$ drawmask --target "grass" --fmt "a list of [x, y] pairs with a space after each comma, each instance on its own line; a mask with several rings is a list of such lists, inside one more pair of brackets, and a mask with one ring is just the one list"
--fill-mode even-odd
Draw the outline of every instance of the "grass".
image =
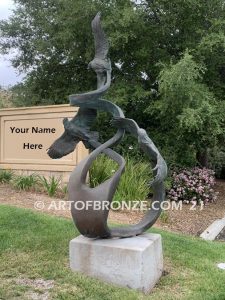
[[216, 264], [220, 262], [225, 262], [225, 243], [203, 241], [197, 238], [156, 230], [150, 230], [162, 234], [166, 270], [167, 275], [162, 277], [159, 283], [150, 295], [144, 295], [138, 292], [123, 288], [116, 287], [70, 271], [68, 257], [68, 245], [70, 240], [79, 234], [71, 221], [61, 218], [45, 215], [28, 210], [0, 205], [0, 299], [26, 299], [26, 293], [32, 288], [16, 283], [16, 278], [42, 279], [55, 281], [54, 288], [49, 291], [52, 300], [96, 300], [100, 299], [105, 300], [123, 299], [128, 300], [172, 300], [176, 299], [187, 300], [225, 300], [225, 271], [217, 269]]

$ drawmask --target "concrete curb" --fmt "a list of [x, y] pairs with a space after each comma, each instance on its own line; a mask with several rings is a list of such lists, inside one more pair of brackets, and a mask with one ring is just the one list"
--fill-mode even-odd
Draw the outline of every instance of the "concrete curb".
[[223, 229], [224, 227], [225, 229], [225, 217], [222, 219], [218, 219], [211, 224], [200, 236], [202, 239], [207, 240], [211, 240], [209, 241], [215, 240], [215, 239]]

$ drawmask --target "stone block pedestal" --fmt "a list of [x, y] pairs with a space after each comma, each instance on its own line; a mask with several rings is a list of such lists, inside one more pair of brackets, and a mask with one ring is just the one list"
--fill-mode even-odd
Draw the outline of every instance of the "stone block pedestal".
[[119, 239], [92, 239], [80, 236], [70, 241], [70, 266], [73, 271], [81, 272], [89, 276], [98, 278], [103, 281], [121, 286], [139, 290], [145, 293], [150, 292], [162, 275], [163, 267], [163, 261], [161, 235], [157, 234], [146, 233], [136, 237]]

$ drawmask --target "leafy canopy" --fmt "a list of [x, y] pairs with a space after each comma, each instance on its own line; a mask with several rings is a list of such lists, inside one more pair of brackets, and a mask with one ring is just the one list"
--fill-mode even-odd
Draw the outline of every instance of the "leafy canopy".
[[[96, 86], [95, 75], [85, 69], [94, 55], [94, 46], [90, 23], [97, 11], [101, 11], [103, 15], [103, 25], [110, 41], [110, 57], [113, 63], [113, 83], [107, 97], [122, 106], [129, 118], [134, 118], [142, 127], [147, 128], [152, 138], [160, 145], [167, 159], [176, 163], [188, 164], [196, 163], [196, 159], [216, 147], [224, 152], [224, 138], [225, 52], [225, 9], [224, 0], [142, 0], [138, 1], [122, 0], [105, 1], [101, 0], [15, 0], [16, 6], [12, 15], [8, 20], [0, 22], [0, 49], [3, 54], [16, 49], [16, 54], [12, 61], [15, 68], [28, 72], [24, 83], [14, 88], [17, 95], [13, 102], [17, 105], [32, 105], [68, 103], [67, 96], [72, 93], [91, 90]], [[103, 120], [102, 129], [109, 128], [108, 124]]]

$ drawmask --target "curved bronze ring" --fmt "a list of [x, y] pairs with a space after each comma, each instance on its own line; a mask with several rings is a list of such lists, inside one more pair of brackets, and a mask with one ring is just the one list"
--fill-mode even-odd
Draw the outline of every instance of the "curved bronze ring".
[[[89, 65], [97, 73], [98, 86], [97, 90], [88, 93], [71, 95], [70, 100], [71, 105], [80, 107], [77, 115], [70, 121], [64, 120], [65, 131], [61, 137], [53, 143], [48, 152], [49, 156], [53, 158], [59, 158], [73, 151], [79, 141], [82, 141], [87, 148], [94, 149], [87, 158], [86, 158], [75, 168], [70, 177], [68, 188], [69, 199], [73, 204], [71, 207], [71, 211], [74, 222], [81, 234], [91, 238], [102, 237], [100, 238], [117, 237], [129, 237], [141, 234], [155, 223], [161, 212], [161, 204], [165, 198], [164, 180], [167, 175], [167, 167], [165, 162], [158, 150], [147, 134], [145, 130], [140, 128], [134, 120], [127, 119], [120, 108], [109, 101], [101, 99], [102, 95], [107, 91], [111, 84], [111, 65], [110, 61], [107, 57], [108, 51], [108, 43], [100, 23], [100, 14], [98, 13], [92, 22], [92, 27], [95, 40], [95, 46], [96, 50], [95, 57]], [[151, 185], [153, 192], [152, 206], [138, 224], [124, 227], [109, 228], [107, 224], [108, 215], [111, 203], [120, 179], [125, 167], [125, 161], [120, 155], [110, 148], [117, 144], [123, 137], [125, 132], [128, 132], [137, 138], [140, 147], [149, 158], [153, 166], [154, 179]], [[90, 188], [86, 183], [87, 175], [90, 168], [93, 162], [100, 153], [104, 153], [116, 162], [120, 166], [112, 177], [94, 188]], [[96, 117], [96, 110], [99, 110], [111, 113], [113, 118], [112, 125], [118, 128], [116, 134], [109, 140], [102, 144], [98, 142], [98, 133], [89, 130]], [[96, 209], [96, 203], [102, 203], [100, 209]]]

